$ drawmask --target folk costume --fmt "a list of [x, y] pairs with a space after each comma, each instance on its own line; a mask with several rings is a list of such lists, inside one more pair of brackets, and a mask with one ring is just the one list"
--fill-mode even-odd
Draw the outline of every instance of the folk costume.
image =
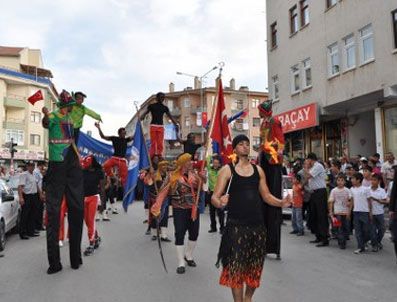
[[[169, 177], [165, 181], [163, 188], [159, 193], [156, 200], [156, 204], [152, 206], [151, 211], [155, 216], [159, 214], [162, 204], [168, 195], [170, 202], [173, 208], [173, 215], [175, 231], [175, 241], [178, 263], [177, 273], [181, 274], [185, 273], [185, 260], [190, 267], [195, 267], [196, 263], [193, 259], [193, 254], [197, 241], [199, 233], [199, 227], [200, 221], [198, 212], [192, 210], [196, 207], [197, 194], [199, 183], [199, 176], [191, 170], [186, 173], [182, 173], [182, 167], [192, 159], [191, 154], [183, 153], [177, 160], [177, 166], [175, 171], [170, 173]], [[185, 251], [184, 238], [187, 231], [189, 235], [189, 240]], [[194, 212], [197, 212], [196, 217], [194, 217]]]
[[[87, 115], [98, 121], [101, 121], [101, 117], [99, 114], [92, 110], [86, 107], [85, 105], [76, 103], [73, 107], [73, 109], [71, 113], [70, 112], [70, 116], [73, 122], [74, 132], [74, 137], [76, 145], [78, 144], [78, 141], [81, 127], [83, 126], [83, 120], [85, 115]], [[74, 98], [78, 95], [80, 95], [84, 98], [88, 97], [84, 94], [85, 93], [79, 92], [73, 93], [72, 91], [72, 95]]]
[[[73, 124], [70, 115], [63, 110], [57, 110], [44, 117], [42, 122], [44, 128], [49, 129], [49, 165], [47, 173], [47, 186], [46, 184], [48, 223], [47, 228], [47, 250], [49, 265], [48, 274], [56, 273], [62, 269], [58, 240], [59, 232], [60, 209], [63, 196], [65, 195], [68, 209], [68, 214], [70, 257], [71, 267], [77, 270], [82, 263], [81, 252], [81, 245], [84, 209], [84, 196], [83, 192], [82, 171], [80, 165], [78, 152], [74, 140]], [[70, 108], [76, 104], [74, 100], [67, 91], [62, 91], [58, 105], [59, 109], [66, 108]]]
[[[272, 116], [272, 105], [271, 101], [266, 101], [258, 106], [259, 111], [265, 116], [260, 127], [261, 143], [261, 149], [259, 155], [259, 163], [266, 175], [266, 180], [269, 190], [273, 196], [282, 199], [282, 171], [283, 153], [285, 141], [282, 129], [281, 122], [276, 118]], [[276, 254], [279, 259], [280, 257], [280, 249], [282, 214], [281, 208], [272, 206], [265, 203], [263, 203], [263, 209], [264, 221], [267, 231], [266, 250], [268, 254]]]

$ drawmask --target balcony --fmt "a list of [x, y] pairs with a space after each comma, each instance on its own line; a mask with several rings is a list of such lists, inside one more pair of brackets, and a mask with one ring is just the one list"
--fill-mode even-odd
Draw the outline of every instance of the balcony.
[[25, 121], [23, 120], [10, 118], [3, 122], [3, 129], [7, 129], [24, 130], [25, 128]]
[[5, 107], [9, 107], [23, 109], [27, 108], [27, 102], [24, 97], [15, 95], [10, 95], [6, 97], [4, 97], [4, 105]]

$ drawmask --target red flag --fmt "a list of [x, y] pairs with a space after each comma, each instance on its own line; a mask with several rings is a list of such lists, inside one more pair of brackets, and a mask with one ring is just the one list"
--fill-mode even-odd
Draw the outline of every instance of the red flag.
[[31, 103], [33, 105], [38, 101], [42, 100], [44, 99], [42, 94], [41, 90], [39, 90], [27, 99], [29, 103]]
[[228, 120], [225, 107], [225, 103], [222, 83], [221, 78], [219, 81], [218, 100], [215, 110], [214, 118], [213, 123], [212, 132], [210, 137], [219, 144], [219, 148], [220, 154], [225, 161], [226, 162], [230, 162], [229, 156], [233, 154], [232, 145], [232, 141], [230, 133], [228, 124]]

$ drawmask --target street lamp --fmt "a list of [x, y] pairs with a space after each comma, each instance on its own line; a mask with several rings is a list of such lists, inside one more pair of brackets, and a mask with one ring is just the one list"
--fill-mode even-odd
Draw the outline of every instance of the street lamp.
[[[204, 109], [204, 104], [203, 85], [203, 80], [208, 74], [217, 69], [218, 69], [218, 66], [215, 66], [201, 76], [197, 76], [192, 74], [181, 72], [176, 72], [177, 75], [181, 75], [190, 77], [194, 78], [198, 78], [200, 82], [200, 101], [202, 113], [203, 113]], [[203, 143], [204, 141], [204, 133], [205, 132], [201, 131], [201, 137]], [[204, 126], [202, 123], [202, 127], [204, 128]], [[222, 67], [221, 64], [218, 65]]]

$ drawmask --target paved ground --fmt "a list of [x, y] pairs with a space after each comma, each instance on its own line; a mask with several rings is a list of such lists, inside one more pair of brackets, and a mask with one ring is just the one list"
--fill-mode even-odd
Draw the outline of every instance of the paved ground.
[[[219, 271], [214, 266], [220, 238], [219, 234], [207, 234], [208, 215], [202, 216], [201, 233], [196, 254], [197, 269], [188, 269], [186, 275], [175, 275], [176, 262], [173, 244], [164, 244], [164, 250], [169, 273], [163, 271], [156, 244], [143, 234], [145, 227], [142, 223], [144, 214], [142, 203], [137, 203], [130, 208], [128, 215], [113, 215], [111, 222], [99, 222], [99, 229], [104, 239], [103, 244], [94, 256], [84, 258], [84, 265], [79, 271], [72, 271], [69, 265], [67, 244], [62, 250], [64, 269], [61, 273], [51, 276], [46, 275], [47, 266], [44, 236], [26, 241], [20, 241], [16, 235], [8, 237], [5, 257], [0, 259], [0, 302], [17, 302], [26, 301], [33, 302], [94, 301], [99, 302], [106, 301], [173, 302], [232, 301], [229, 289], [218, 286]], [[329, 248], [318, 249], [307, 243], [312, 236], [298, 237], [288, 234], [290, 227], [284, 227], [282, 242], [283, 246], [282, 261], [267, 259], [265, 265], [262, 286], [255, 295], [255, 301], [309, 302], [313, 301], [331, 302], [358, 301], [362, 302], [385, 301], [394, 301], [397, 290], [397, 266], [394, 259], [392, 247], [386, 235], [385, 250], [377, 254], [353, 255], [354, 241], [350, 242], [348, 249], [344, 251], [338, 249], [334, 241]]]

